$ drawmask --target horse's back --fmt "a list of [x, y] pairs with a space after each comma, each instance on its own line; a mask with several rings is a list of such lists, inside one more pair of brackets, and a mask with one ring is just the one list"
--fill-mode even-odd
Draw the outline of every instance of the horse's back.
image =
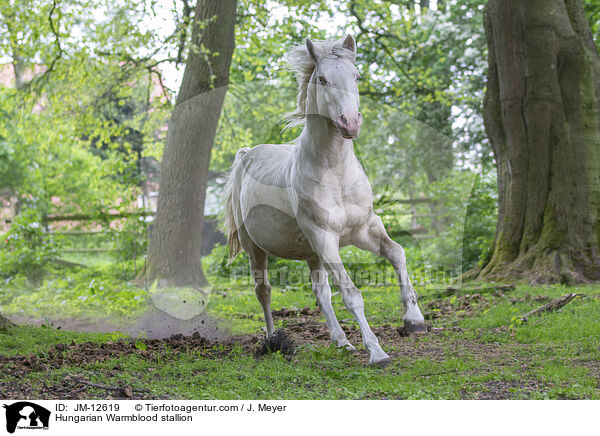
[[284, 188], [289, 186], [289, 176], [290, 158], [294, 149], [294, 144], [262, 144], [247, 150], [242, 157], [242, 161], [245, 172], [245, 177], [249, 176], [256, 181], [266, 185]]

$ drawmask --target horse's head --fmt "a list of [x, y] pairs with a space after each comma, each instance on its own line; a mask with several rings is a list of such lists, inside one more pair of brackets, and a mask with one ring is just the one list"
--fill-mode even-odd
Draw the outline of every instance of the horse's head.
[[337, 128], [342, 136], [348, 139], [358, 137], [362, 120], [362, 115], [359, 111], [359, 95], [357, 83], [359, 75], [354, 63], [356, 52], [356, 44], [354, 38], [348, 35], [331, 46], [331, 42], [314, 42], [309, 39], [306, 40], [306, 47], [315, 65], [314, 71], [310, 80], [308, 94], [315, 100], [311, 102], [312, 110], [317, 111], [319, 115], [329, 119]]

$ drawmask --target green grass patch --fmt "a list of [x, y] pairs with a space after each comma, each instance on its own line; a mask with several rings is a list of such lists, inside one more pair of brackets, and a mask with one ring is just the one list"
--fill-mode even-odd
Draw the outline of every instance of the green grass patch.
[[41, 327], [23, 326], [18, 326], [4, 331], [0, 331], [0, 355], [10, 356], [43, 353], [52, 346], [63, 343], [81, 343], [89, 341], [99, 343], [115, 340], [126, 336], [119, 332], [103, 333], [82, 333], [62, 330], [58, 330], [52, 325], [45, 325]]

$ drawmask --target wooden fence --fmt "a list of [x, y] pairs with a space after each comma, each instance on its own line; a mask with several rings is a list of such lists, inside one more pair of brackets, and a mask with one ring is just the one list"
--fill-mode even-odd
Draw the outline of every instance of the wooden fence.
[[[84, 221], [94, 221], [103, 223], [107, 223], [118, 219], [147, 216], [154, 216], [155, 212], [147, 212], [113, 213], [87, 214], [47, 215], [42, 218], [43, 224], [49, 233], [59, 235], [70, 237], [75, 237], [106, 234], [106, 230], [56, 230], [50, 231], [47, 226], [51, 223]], [[413, 205], [410, 211], [398, 213], [398, 215], [411, 215], [411, 228], [406, 230], [395, 232], [391, 237], [400, 237], [409, 235], [417, 239], [424, 239], [432, 237], [428, 228], [419, 226], [418, 221], [421, 218], [429, 218], [434, 219], [436, 215], [430, 214], [418, 214], [414, 205], [421, 204], [430, 203], [434, 200], [427, 198], [399, 199], [391, 198], [382, 198], [374, 202], [375, 207], [383, 207], [395, 204], [402, 204]], [[68, 248], [61, 250], [66, 253], [97, 253], [110, 251], [110, 248], [91, 247], [93, 248]], [[13, 220], [5, 218], [4, 222], [10, 224]]]

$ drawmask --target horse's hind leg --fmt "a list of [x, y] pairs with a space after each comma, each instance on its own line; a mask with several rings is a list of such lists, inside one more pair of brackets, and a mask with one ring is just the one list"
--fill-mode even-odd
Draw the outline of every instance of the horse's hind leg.
[[319, 306], [324, 315], [327, 325], [331, 335], [331, 340], [335, 343], [337, 347], [344, 348], [350, 351], [356, 351], [354, 347], [348, 341], [344, 332], [341, 328], [335, 315], [331, 302], [331, 289], [328, 282], [328, 275], [323, 265], [319, 259], [307, 260], [311, 275], [312, 288]]
[[255, 293], [263, 309], [267, 332], [267, 338], [273, 337], [274, 329], [274, 325], [271, 310], [271, 288], [267, 274], [267, 253], [255, 244], [250, 242], [249, 247], [244, 247], [249, 257], [251, 271], [255, 284]]

